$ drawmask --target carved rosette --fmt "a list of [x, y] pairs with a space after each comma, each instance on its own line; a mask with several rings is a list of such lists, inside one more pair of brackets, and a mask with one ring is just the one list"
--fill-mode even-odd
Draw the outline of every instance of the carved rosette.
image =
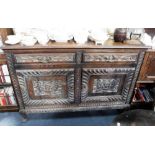
[[[81, 96], [82, 102], [86, 102], [84, 103], [90, 102], [88, 103], [97, 102], [125, 102], [127, 98], [129, 90], [133, 77], [135, 69], [136, 68], [85, 68], [83, 69], [82, 78], [82, 89]], [[115, 75], [116, 74], [126, 75], [126, 77], [123, 88], [122, 93], [123, 94], [115, 95], [106, 95], [94, 96], [90, 96], [88, 95], [89, 87], [88, 89], [89, 85], [90, 77], [93, 75]], [[102, 79], [97, 79], [99, 81], [100, 81], [98, 86], [93, 86], [94, 90], [92, 91], [97, 94], [96, 91], [100, 93], [106, 93], [110, 92], [111, 94], [115, 92], [117, 92], [118, 87], [120, 83], [120, 79], [119, 78], [115, 79], [110, 78], [108, 79], [104, 78]], [[96, 78], [95, 80], [93, 81], [96, 81]], [[93, 83], [95, 84], [95, 82]]]
[[[17, 75], [21, 91], [24, 103], [24, 105], [28, 106], [45, 105], [52, 105], [56, 104], [60, 105], [65, 104], [69, 104], [73, 102], [74, 102], [74, 69], [46, 69], [42, 70], [17, 70]], [[36, 96], [48, 95], [52, 95], [50, 94], [60, 98], [54, 99], [32, 99], [29, 95], [26, 79], [30, 78], [31, 77], [38, 77], [36, 78], [43, 77], [47, 77], [58, 76], [65, 76], [67, 80], [65, 84], [64, 81], [57, 80], [55, 81], [32, 81], [33, 85], [33, 87]], [[68, 93], [66, 98], [63, 94], [64, 91], [62, 87], [63, 84], [67, 85]]]

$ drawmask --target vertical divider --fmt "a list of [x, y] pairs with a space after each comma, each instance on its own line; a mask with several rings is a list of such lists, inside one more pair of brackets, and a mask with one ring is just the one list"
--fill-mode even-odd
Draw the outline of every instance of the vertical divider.
[[82, 70], [81, 65], [83, 53], [82, 51], [78, 51], [76, 54], [75, 61], [76, 59], [75, 72], [75, 82], [74, 83], [75, 87], [74, 87], [75, 101], [74, 99], [75, 104], [80, 104], [81, 102], [81, 89], [82, 83], [81, 85], [82, 75]]

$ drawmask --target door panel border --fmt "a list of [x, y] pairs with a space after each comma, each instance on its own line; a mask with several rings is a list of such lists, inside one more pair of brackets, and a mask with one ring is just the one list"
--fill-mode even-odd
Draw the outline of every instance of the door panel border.
[[[43, 105], [62, 104], [72, 104], [70, 103], [74, 102], [74, 69], [40, 69], [36, 70], [16, 70], [17, 76], [19, 83], [23, 100], [25, 106], [39, 105]], [[32, 99], [30, 98], [26, 82], [26, 78], [32, 77], [35, 76], [54, 76], [60, 76], [58, 75], [62, 75], [67, 77], [68, 96], [68, 98], [60, 99], [45, 99], [41, 100], [37, 99]]]
[[[129, 90], [134, 74], [135, 70], [135, 68], [83, 68], [82, 79], [82, 89], [81, 96], [82, 102], [122, 102], [126, 100]], [[127, 76], [125, 80], [125, 86], [123, 88], [122, 94], [120, 95], [114, 95], [96, 96], [89, 96], [88, 93], [88, 83], [91, 75], [107, 75], [110, 74], [125, 74]]]

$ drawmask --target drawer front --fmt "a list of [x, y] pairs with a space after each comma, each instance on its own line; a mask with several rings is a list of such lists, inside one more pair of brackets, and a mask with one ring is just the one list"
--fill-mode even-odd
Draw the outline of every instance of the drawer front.
[[84, 53], [83, 61], [86, 62], [104, 62], [102, 63], [107, 62], [127, 62], [136, 63], [138, 58], [138, 53]]
[[19, 64], [24, 63], [74, 63], [75, 61], [75, 53], [46, 53], [44, 54], [38, 53], [36, 54], [16, 54], [14, 55], [15, 61], [15, 63], [18, 63], [16, 64], [21, 63]]
[[24, 104], [24, 106], [52, 105], [56, 105], [59, 106], [63, 105], [67, 105], [74, 102], [74, 68], [69, 68], [67, 69], [36, 69], [16, 70], [17, 77]]

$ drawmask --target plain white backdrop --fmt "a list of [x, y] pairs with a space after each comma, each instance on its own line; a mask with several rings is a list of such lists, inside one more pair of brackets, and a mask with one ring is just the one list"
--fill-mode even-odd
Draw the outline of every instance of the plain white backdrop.
[[91, 26], [98, 27], [138, 27], [136, 28], [143, 27], [150, 27], [155, 26], [154, 18], [155, 14], [154, 9], [154, 0], [141, 0], [143, 1], [135, 0], [106, 0], [108, 1], [102, 0], [21, 0], [0, 0], [0, 26], [3, 27], [9, 26], [13, 27], [17, 26], [21, 27], [46, 27], [55, 26], [78, 27], [93, 27]]
[[[125, 155], [154, 155], [155, 127], [0, 127], [0, 155], [59, 155], [57, 154], [66, 155], [107, 155], [112, 154]], [[155, 5], [153, 0], [147, 0], [143, 1], [137, 0], [106, 0], [108, 1], [100, 0], [11, 0], [0, 0], [0, 28], [13, 27], [38, 28], [61, 27], [79, 28], [80, 27], [93, 27], [97, 28], [104, 27], [104, 28], [111, 27], [121, 27], [138, 28], [155, 27]]]

